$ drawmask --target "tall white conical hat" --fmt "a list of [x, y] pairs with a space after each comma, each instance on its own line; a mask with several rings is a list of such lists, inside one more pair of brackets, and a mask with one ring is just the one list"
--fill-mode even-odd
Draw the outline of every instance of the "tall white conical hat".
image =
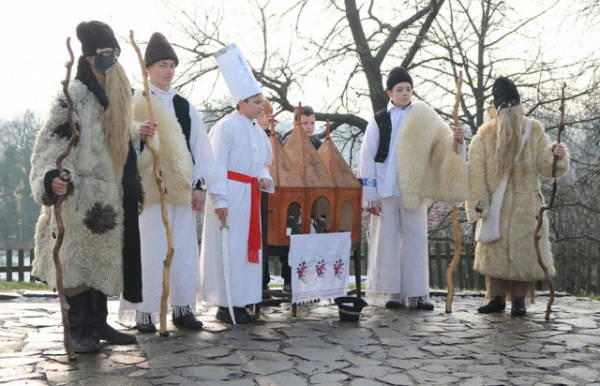
[[220, 70], [233, 97], [236, 103], [251, 96], [261, 93], [260, 88], [248, 64], [239, 48], [235, 43], [232, 43], [221, 49], [214, 54], [215, 59]]

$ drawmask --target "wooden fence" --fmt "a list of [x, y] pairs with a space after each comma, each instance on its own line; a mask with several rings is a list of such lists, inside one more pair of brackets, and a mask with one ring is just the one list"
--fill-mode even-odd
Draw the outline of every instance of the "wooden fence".
[[[600, 295], [600, 243], [589, 241], [569, 241], [555, 244], [555, 264], [557, 272], [554, 284], [556, 290], [576, 295]], [[441, 289], [446, 288], [445, 277], [446, 269], [453, 259], [454, 244], [449, 242], [430, 242], [430, 287]], [[473, 270], [474, 258], [474, 245], [466, 243], [462, 247], [462, 254], [459, 266], [455, 272], [454, 281], [456, 289], [485, 290], [485, 277]], [[31, 263], [34, 256], [33, 249], [26, 253], [22, 248], [16, 254], [11, 250], [6, 251], [6, 263], [3, 267], [0, 263], [0, 273], [6, 273], [4, 280], [12, 281], [15, 273], [18, 277], [18, 281], [25, 281], [25, 272], [31, 272]], [[279, 259], [270, 259], [273, 263], [273, 273], [280, 275]], [[545, 281], [540, 281], [537, 289], [548, 289]], [[363, 256], [363, 268], [366, 260]], [[26, 265], [27, 257], [31, 257]]]
[[[6, 258], [4, 262], [5, 266], [0, 264], [0, 273], [6, 273], [5, 277], [3, 280], [11, 282], [13, 281], [13, 273], [17, 273], [19, 282], [25, 282], [25, 272], [31, 272], [31, 265], [33, 262], [34, 257], [34, 253], [33, 249], [26, 253], [22, 248], [17, 251], [16, 257], [13, 250], [6, 250]], [[25, 261], [27, 256], [28, 259], [27, 264]], [[31, 277], [29, 275], [29, 281], [31, 281]], [[14, 261], [16, 258], [16, 262]]]

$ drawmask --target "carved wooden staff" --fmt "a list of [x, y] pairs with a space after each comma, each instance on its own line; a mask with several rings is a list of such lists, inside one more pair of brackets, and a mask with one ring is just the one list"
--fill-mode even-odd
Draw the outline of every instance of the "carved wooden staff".
[[[162, 219], [166, 230], [167, 240], [167, 252], [165, 260], [163, 262], [163, 290], [161, 298], [160, 313], [160, 325], [159, 334], [162, 336], [168, 336], [169, 334], [166, 328], [167, 301], [169, 296], [169, 291], [170, 268], [174, 253], [173, 236], [172, 229], [168, 218], [167, 199], [167, 192], [162, 179], [162, 173], [160, 169], [159, 154], [152, 142], [152, 137], [146, 137], [146, 145], [150, 150], [153, 156], [154, 175], [161, 197], [161, 207]], [[137, 54], [141, 68], [144, 88], [144, 95], [146, 99], [149, 116], [149, 120], [154, 121], [152, 105], [146, 72], [145, 63], [140, 49], [134, 39], [134, 35], [133, 30], [130, 30], [130, 41]]]
[[[63, 284], [63, 274], [62, 265], [60, 260], [59, 253], [64, 238], [65, 230], [61, 212], [62, 203], [67, 195], [59, 195], [57, 201], [54, 206], [54, 213], [57, 225], [57, 229], [58, 233], [53, 251], [53, 258], [56, 274], [56, 284], [59, 297], [63, 327], [63, 343], [69, 360], [75, 360], [76, 358], [73, 348], [70, 333], [70, 325], [68, 317], [69, 306], [67, 302]], [[71, 131], [71, 137], [65, 150], [57, 157], [56, 164], [56, 168], [59, 174], [59, 178], [65, 182], [70, 183], [71, 177], [67, 171], [63, 168], [62, 161], [69, 155], [74, 143], [79, 139], [79, 133], [73, 121], [73, 101], [68, 89], [71, 74], [71, 70], [74, 62], [74, 55], [70, 45], [70, 37], [68, 37], [66, 43], [70, 58], [66, 65], [67, 70], [66, 79], [62, 82], [64, 94], [67, 100], [67, 116]]]
[[[538, 222], [534, 232], [534, 245], [538, 262], [543, 271], [547, 283], [550, 291], [550, 297], [548, 301], [545, 316], [545, 320], [549, 320], [551, 309], [555, 296], [555, 290], [548, 269], [544, 263], [543, 264], [539, 243], [540, 235], [539, 235], [543, 222], [543, 212], [552, 208], [557, 188], [557, 182], [556, 175], [558, 158], [555, 154], [552, 166], [552, 178], [553, 184], [550, 199], [547, 205], [541, 207], [536, 218]], [[564, 121], [564, 103], [566, 83], [563, 82], [561, 93], [560, 117], [558, 126], [557, 143], [561, 144], [561, 134], [564, 128], [563, 119]]]
[[[452, 221], [455, 239], [455, 247], [453, 259], [446, 272], [447, 294], [445, 310], [446, 313], [452, 313], [452, 306], [454, 291], [453, 275], [460, 262], [461, 252], [461, 230], [458, 221], [458, 207], [453, 205], [452, 216]], [[456, 98], [453, 111], [454, 125], [459, 126], [458, 113], [461, 97], [462, 71], [459, 71], [459, 77], [457, 83], [457, 87]], [[454, 152], [458, 153], [458, 140], [454, 138], [453, 147]]]

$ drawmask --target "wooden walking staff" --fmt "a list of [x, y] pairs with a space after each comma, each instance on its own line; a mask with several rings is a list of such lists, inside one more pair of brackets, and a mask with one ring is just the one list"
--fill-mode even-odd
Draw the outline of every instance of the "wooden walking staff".
[[[454, 291], [453, 275], [460, 262], [461, 252], [461, 232], [458, 221], [458, 207], [453, 205], [452, 216], [452, 221], [455, 239], [455, 247], [453, 259], [446, 272], [447, 294], [445, 312], [448, 313], [452, 313], [452, 306]], [[459, 77], [457, 83], [457, 87], [456, 98], [453, 111], [454, 125], [459, 126], [458, 113], [461, 97], [462, 71], [459, 71]], [[453, 145], [453, 150], [458, 154], [458, 140], [454, 138]]]
[[[60, 260], [59, 253], [64, 238], [65, 230], [61, 212], [63, 201], [67, 195], [59, 195], [56, 203], [54, 206], [54, 213], [57, 225], [58, 232], [53, 252], [53, 258], [56, 274], [56, 285], [59, 297], [63, 327], [63, 343], [69, 360], [75, 360], [76, 358], [73, 348], [70, 333], [70, 323], [68, 317], [69, 306], [67, 302], [63, 284], [63, 274], [62, 265]], [[62, 161], [69, 155], [74, 143], [79, 139], [79, 133], [73, 121], [73, 101], [68, 90], [72, 67], [74, 63], [74, 55], [70, 45], [70, 37], [68, 37], [66, 43], [70, 58], [66, 65], [67, 70], [66, 79], [62, 82], [63, 86], [63, 91], [68, 103], [67, 116], [71, 131], [71, 137], [65, 150], [57, 157], [56, 166], [60, 179], [67, 183], [71, 181], [71, 177], [67, 171], [63, 168]]]
[[[538, 262], [543, 271], [547, 283], [550, 291], [550, 297], [548, 301], [545, 316], [545, 320], [549, 320], [551, 309], [555, 296], [555, 290], [548, 269], [542, 260], [540, 248], [539, 246], [540, 232], [543, 222], [543, 212], [552, 208], [557, 188], [557, 182], [556, 175], [558, 158], [555, 154], [552, 166], [552, 178], [553, 184], [550, 199], [547, 205], [541, 207], [536, 218], [538, 222], [534, 232], [534, 245]], [[563, 119], [564, 121], [564, 103], [566, 83], [563, 82], [561, 94], [560, 118], [558, 126], [557, 143], [561, 144], [561, 135], [564, 128]]]
[[[146, 145], [150, 150], [153, 156], [154, 175], [161, 197], [161, 207], [162, 219], [166, 230], [167, 240], [167, 252], [165, 260], [163, 262], [163, 290], [161, 298], [160, 313], [160, 325], [159, 334], [162, 336], [168, 336], [169, 334], [166, 328], [166, 323], [167, 303], [169, 295], [169, 288], [170, 268], [174, 252], [173, 237], [172, 228], [168, 219], [167, 198], [167, 191], [164, 185], [160, 168], [159, 154], [152, 142], [152, 137], [146, 137]], [[149, 120], [154, 121], [152, 105], [146, 72], [145, 63], [140, 49], [135, 42], [133, 30], [130, 30], [130, 41], [137, 54], [141, 68], [144, 88], [144, 95], [146, 99], [149, 116]]]

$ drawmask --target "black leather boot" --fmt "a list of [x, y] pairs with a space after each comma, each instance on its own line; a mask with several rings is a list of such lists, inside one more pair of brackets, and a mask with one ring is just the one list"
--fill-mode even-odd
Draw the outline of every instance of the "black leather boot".
[[131, 344], [136, 342], [136, 338], [135, 336], [123, 333], [116, 330], [107, 323], [108, 310], [107, 307], [107, 299], [106, 295], [99, 291], [94, 289], [87, 291], [90, 292], [88, 304], [86, 308], [86, 324], [88, 328], [89, 335], [94, 341], [99, 342], [101, 339], [114, 344]]
[[495, 313], [503, 312], [504, 311], [506, 306], [505, 301], [500, 295], [496, 296], [486, 304], [480, 307], [479, 307], [477, 311], [484, 314]]
[[89, 291], [86, 291], [75, 296], [66, 297], [67, 302], [69, 305], [68, 315], [70, 327], [70, 335], [74, 352], [77, 353], [86, 353], [97, 352], [100, 350], [100, 346], [93, 340], [89, 337], [85, 323], [85, 307]]
[[517, 316], [522, 316], [526, 315], [526, 308], [525, 304], [524, 299], [520, 298], [512, 298], [511, 314]]

